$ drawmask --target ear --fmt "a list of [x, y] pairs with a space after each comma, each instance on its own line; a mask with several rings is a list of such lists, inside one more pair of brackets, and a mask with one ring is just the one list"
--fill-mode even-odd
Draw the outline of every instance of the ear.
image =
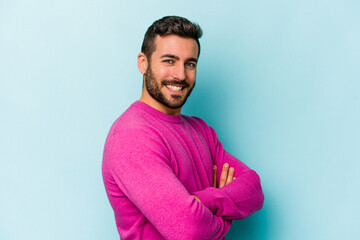
[[147, 58], [145, 54], [141, 52], [140, 54], [139, 52], [137, 59], [138, 67], [139, 71], [143, 74], [145, 74], [146, 71], [148, 66], [148, 62]]

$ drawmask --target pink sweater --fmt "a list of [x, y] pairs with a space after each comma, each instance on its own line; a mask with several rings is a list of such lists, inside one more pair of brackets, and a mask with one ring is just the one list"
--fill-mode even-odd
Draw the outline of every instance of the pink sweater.
[[[104, 183], [109, 200], [115, 214], [116, 223], [121, 239], [177, 239], [223, 239], [230, 227], [233, 219], [243, 219], [261, 208], [264, 199], [258, 175], [237, 159], [225, 151], [222, 145], [218, 140], [215, 131], [199, 118], [182, 115], [168, 115], [154, 109], [143, 102], [137, 101], [118, 118], [110, 129], [105, 145], [102, 170]], [[213, 175], [213, 165], [216, 164], [219, 170], [217, 176], [219, 182], [222, 166], [225, 162], [235, 168], [235, 180], [221, 189], [212, 187]], [[202, 202], [196, 201], [192, 195], [196, 195]]]

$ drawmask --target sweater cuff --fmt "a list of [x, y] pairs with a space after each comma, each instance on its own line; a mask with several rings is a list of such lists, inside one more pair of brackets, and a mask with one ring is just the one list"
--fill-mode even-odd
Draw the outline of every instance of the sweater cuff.
[[218, 210], [215, 203], [214, 199], [215, 199], [214, 197], [219, 190], [218, 188], [210, 187], [208, 187], [203, 190], [194, 192], [190, 194], [197, 196], [200, 199], [202, 204], [206, 207], [211, 210], [215, 216]]

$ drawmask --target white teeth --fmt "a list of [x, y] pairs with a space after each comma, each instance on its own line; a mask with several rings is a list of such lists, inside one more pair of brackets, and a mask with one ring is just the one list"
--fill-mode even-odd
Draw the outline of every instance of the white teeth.
[[179, 91], [183, 88], [182, 87], [169, 85], [168, 85], [166, 85], [166, 87], [173, 91]]

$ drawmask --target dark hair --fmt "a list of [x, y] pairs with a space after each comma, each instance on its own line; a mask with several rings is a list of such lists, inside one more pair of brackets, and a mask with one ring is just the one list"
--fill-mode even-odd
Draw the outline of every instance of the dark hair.
[[198, 52], [198, 57], [200, 54], [200, 44], [198, 39], [202, 36], [202, 31], [199, 25], [191, 22], [187, 19], [182, 17], [176, 16], [167, 16], [155, 21], [147, 30], [145, 34], [141, 50], [146, 56], [149, 60], [152, 54], [156, 48], [155, 43], [155, 39], [157, 35], [163, 36], [168, 35], [175, 35], [186, 38], [191, 38], [197, 41], [199, 51]]

